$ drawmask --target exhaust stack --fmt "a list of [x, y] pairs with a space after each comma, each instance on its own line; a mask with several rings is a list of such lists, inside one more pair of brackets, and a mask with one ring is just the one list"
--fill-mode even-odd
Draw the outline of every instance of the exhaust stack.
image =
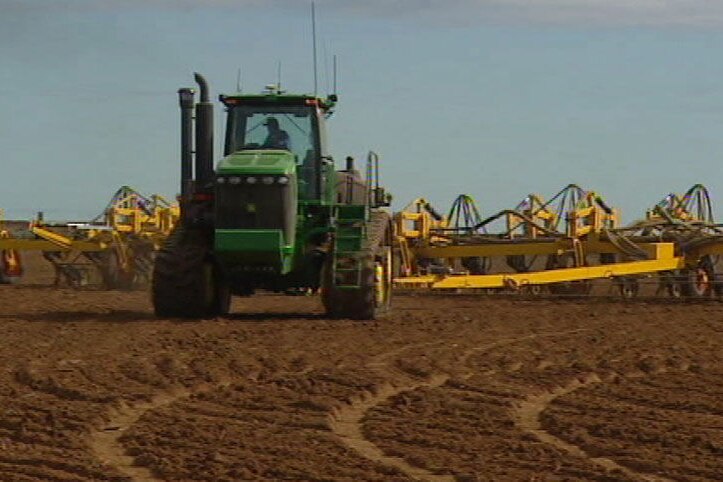
[[195, 179], [198, 187], [202, 188], [212, 181], [214, 172], [213, 167], [213, 105], [209, 100], [209, 92], [208, 85], [204, 77], [198, 73], [194, 73], [194, 79], [198, 83], [200, 91], [200, 100], [195, 106], [195, 112], [196, 116], [195, 125], [196, 156], [195, 157]]

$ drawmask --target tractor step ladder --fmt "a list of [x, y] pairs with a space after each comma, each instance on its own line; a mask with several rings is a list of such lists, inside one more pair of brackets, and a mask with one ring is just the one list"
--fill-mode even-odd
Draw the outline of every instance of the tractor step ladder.
[[334, 273], [333, 280], [335, 287], [343, 289], [360, 289], [362, 280], [362, 262], [361, 255], [364, 241], [367, 234], [367, 228], [364, 219], [364, 213], [363, 206], [339, 206], [338, 211], [337, 228], [333, 264]]

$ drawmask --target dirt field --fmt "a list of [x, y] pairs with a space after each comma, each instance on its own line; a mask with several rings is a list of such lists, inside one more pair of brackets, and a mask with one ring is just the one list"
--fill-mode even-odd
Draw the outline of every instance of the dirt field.
[[613, 481], [719, 480], [723, 471], [723, 304], [646, 302], [525, 300], [469, 296], [397, 297], [395, 313], [382, 323], [323, 320], [317, 298], [264, 296], [236, 300], [232, 317], [196, 322], [153, 319], [147, 293], [58, 290], [47, 287], [53, 275], [32, 264], [25, 286], [0, 286], [0, 322], [2, 329], [0, 388], [0, 481], [139, 480], [192, 480], [501, 481], [584, 480]]

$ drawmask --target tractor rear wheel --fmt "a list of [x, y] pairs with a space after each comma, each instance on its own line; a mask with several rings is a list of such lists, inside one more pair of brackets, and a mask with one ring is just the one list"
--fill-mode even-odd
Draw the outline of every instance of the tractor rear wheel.
[[360, 255], [361, 271], [359, 288], [343, 289], [337, 286], [333, 264], [333, 256], [328, 257], [323, 270], [322, 281], [322, 302], [328, 315], [333, 318], [345, 318], [361, 320], [371, 320], [376, 319], [388, 312], [391, 306], [393, 271], [393, 255], [391, 217], [383, 211], [377, 211], [372, 213], [368, 231], [369, 235]]
[[200, 231], [178, 227], [171, 234], [156, 255], [152, 281], [152, 299], [156, 316], [165, 317], [198, 318], [212, 317], [228, 313], [230, 302], [230, 292], [223, 282], [210, 256], [210, 238]]

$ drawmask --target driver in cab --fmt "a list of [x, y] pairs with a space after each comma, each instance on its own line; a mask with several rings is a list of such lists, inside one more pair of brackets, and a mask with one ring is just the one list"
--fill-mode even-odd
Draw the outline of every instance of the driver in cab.
[[291, 145], [289, 136], [287, 132], [280, 128], [278, 120], [273, 117], [268, 117], [264, 123], [268, 130], [268, 134], [261, 148], [274, 149], [280, 149], [291, 150]]

